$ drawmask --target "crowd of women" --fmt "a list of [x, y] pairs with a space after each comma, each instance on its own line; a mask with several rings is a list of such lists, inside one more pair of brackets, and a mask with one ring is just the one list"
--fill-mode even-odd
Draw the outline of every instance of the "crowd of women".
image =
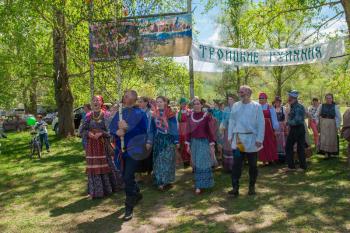
[[[338, 106], [334, 102], [332, 94], [327, 94], [323, 105], [314, 97], [311, 107], [306, 110], [298, 101], [298, 91], [289, 92], [287, 104], [283, 104], [281, 97], [275, 97], [270, 105], [266, 92], [258, 95], [259, 103], [251, 100], [252, 90], [247, 86], [242, 86], [237, 95], [228, 95], [225, 103], [215, 100], [212, 105], [207, 104], [205, 100], [196, 97], [190, 102], [182, 97], [177, 105], [173, 105], [165, 96], [159, 96], [155, 100], [145, 97], [139, 97], [135, 91], [130, 90], [125, 92], [123, 99], [123, 112], [118, 112], [116, 106], [107, 111], [102, 96], [94, 96], [91, 105], [91, 111], [88, 107], [81, 129], [87, 164], [86, 171], [88, 178], [88, 193], [93, 198], [101, 198], [124, 188], [126, 196], [124, 220], [132, 219], [133, 207], [143, 198], [135, 178], [135, 173], [145, 173], [152, 177], [154, 185], [161, 191], [169, 190], [175, 181], [176, 167], [192, 168], [195, 194], [201, 194], [204, 190], [214, 186], [213, 168], [217, 167], [221, 161], [223, 170], [232, 172], [232, 189], [228, 194], [236, 196], [239, 194], [239, 180], [241, 173], [243, 158], [247, 156], [250, 177], [249, 194], [255, 194], [255, 184], [257, 177], [257, 160], [261, 161], [263, 166], [287, 162], [289, 171], [295, 171], [295, 160], [299, 160], [300, 170], [306, 170], [305, 149], [310, 148], [307, 127], [311, 129], [314, 136], [315, 147], [319, 153], [326, 154], [328, 158], [339, 153], [339, 145], [338, 130], [340, 128], [341, 118]], [[304, 123], [307, 117], [308, 124]], [[293, 156], [297, 153], [299, 157]]]

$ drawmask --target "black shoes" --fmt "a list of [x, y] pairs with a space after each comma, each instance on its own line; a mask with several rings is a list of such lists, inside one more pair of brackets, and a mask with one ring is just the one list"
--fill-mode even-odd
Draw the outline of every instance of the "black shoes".
[[235, 197], [238, 197], [239, 196], [239, 192], [237, 188], [234, 188], [228, 192], [228, 195]]
[[125, 210], [125, 214], [123, 218], [124, 221], [128, 221], [132, 219], [133, 217], [133, 208], [131, 207], [126, 207]]
[[127, 197], [126, 202], [125, 210], [125, 214], [123, 218], [124, 221], [128, 221], [132, 219], [133, 217], [133, 207], [137, 205], [143, 198], [143, 195], [141, 193], [137, 193], [136, 195], [131, 197]]

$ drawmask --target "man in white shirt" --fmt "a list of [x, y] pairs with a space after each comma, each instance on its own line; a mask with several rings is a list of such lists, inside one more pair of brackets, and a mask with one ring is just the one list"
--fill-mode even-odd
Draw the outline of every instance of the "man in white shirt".
[[258, 151], [262, 148], [264, 137], [265, 124], [264, 117], [261, 105], [255, 101], [251, 101], [252, 89], [248, 86], [241, 86], [239, 91], [240, 101], [234, 104], [232, 108], [229, 121], [228, 138], [232, 143], [233, 155], [234, 159], [232, 171], [232, 190], [227, 193], [236, 197], [239, 195], [239, 180], [241, 176], [243, 160], [245, 155], [247, 157], [249, 166], [249, 195], [255, 195], [255, 184], [257, 179], [258, 173], [257, 165]]

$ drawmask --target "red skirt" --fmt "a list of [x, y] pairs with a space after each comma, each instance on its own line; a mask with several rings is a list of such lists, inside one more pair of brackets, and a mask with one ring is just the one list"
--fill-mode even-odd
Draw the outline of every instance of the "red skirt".
[[271, 120], [270, 118], [265, 118], [265, 133], [263, 145], [263, 149], [259, 151], [259, 160], [263, 162], [270, 162], [277, 161], [278, 159], [277, 148], [277, 144], [276, 137], [273, 130]]

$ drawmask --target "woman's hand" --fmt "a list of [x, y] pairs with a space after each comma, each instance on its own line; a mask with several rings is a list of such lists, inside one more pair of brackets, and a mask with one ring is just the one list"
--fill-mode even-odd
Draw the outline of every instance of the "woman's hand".
[[88, 137], [94, 139], [95, 138], [95, 134], [91, 132], [89, 132], [88, 135]]
[[103, 134], [102, 132], [99, 132], [95, 134], [95, 139], [99, 139]]
[[210, 147], [210, 151], [212, 155], [215, 155], [215, 144], [211, 144]]
[[180, 144], [176, 144], [176, 149], [179, 150], [180, 148]]
[[191, 151], [190, 146], [189, 144], [186, 144], [186, 149], [187, 153], [191, 155]]

